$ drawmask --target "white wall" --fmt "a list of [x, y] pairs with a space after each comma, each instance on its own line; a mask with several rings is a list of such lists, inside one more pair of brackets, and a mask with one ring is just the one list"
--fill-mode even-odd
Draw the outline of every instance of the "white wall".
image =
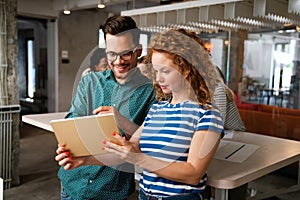
[[244, 46], [244, 62], [243, 67], [244, 69], [243, 74], [244, 76], [248, 76], [254, 79], [258, 80], [263, 81], [268, 84], [271, 76], [272, 62], [273, 58], [272, 56], [273, 48], [273, 44], [268, 42], [262, 41], [257, 40], [259, 41], [246, 40]]
[[211, 47], [212, 45], [211, 51], [212, 59], [214, 63], [222, 69], [224, 68], [223, 63], [224, 63], [223, 58], [223, 45], [224, 41], [223, 39], [213, 38], [211, 40]]
[[245, 41], [244, 52], [244, 75], [248, 75], [252, 77], [261, 77], [263, 76], [268, 77], [270, 74], [271, 60], [272, 44], [264, 43], [260, 41], [251, 41], [247, 40], [249, 41]]

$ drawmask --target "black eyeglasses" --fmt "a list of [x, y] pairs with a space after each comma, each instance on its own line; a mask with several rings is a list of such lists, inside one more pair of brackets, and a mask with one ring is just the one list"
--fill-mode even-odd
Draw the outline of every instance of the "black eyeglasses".
[[122, 52], [118, 53], [110, 51], [108, 52], [106, 52], [107, 58], [110, 62], [111, 60], [111, 62], [116, 60], [119, 55], [121, 59], [125, 61], [127, 61], [131, 59], [132, 57], [132, 56], [138, 48], [138, 46], [137, 46], [132, 49], [134, 50], [126, 50]]

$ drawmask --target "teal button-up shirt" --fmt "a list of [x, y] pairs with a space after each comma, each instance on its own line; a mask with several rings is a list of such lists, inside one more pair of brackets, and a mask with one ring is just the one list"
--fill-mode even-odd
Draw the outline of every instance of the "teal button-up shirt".
[[[132, 78], [123, 84], [119, 84], [115, 79], [112, 71], [108, 70], [103, 72], [90, 73], [82, 78], [78, 85], [76, 94], [73, 99], [71, 107], [66, 117], [67, 118], [92, 115], [92, 111], [100, 106], [113, 106], [123, 115], [138, 125], [142, 124], [152, 104], [156, 102], [152, 84], [147, 78], [142, 75], [138, 69], [132, 69], [137, 71], [135, 71]], [[92, 199], [95, 200], [122, 200], [127, 198], [135, 189], [133, 165], [124, 164], [116, 168], [101, 166], [84, 166], [71, 170], [64, 170], [61, 166], [58, 175], [65, 190], [74, 200]]]

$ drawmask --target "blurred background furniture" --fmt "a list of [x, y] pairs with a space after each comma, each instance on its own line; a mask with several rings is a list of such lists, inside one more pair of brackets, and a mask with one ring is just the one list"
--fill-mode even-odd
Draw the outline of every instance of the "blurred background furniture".
[[267, 135], [282, 138], [295, 140], [300, 141], [300, 111], [298, 110], [267, 105], [261, 104], [254, 104], [252, 105], [248, 104], [246, 108], [245, 104], [244, 107], [239, 104], [238, 107], [240, 115], [243, 121], [247, 131], [252, 132], [259, 134]]

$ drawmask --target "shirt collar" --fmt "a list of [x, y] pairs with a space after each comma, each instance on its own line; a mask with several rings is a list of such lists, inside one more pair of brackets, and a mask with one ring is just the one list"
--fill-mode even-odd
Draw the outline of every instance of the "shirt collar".
[[103, 75], [106, 80], [113, 79], [115, 79], [114, 75], [111, 69], [107, 69], [109, 70], [104, 71]]

